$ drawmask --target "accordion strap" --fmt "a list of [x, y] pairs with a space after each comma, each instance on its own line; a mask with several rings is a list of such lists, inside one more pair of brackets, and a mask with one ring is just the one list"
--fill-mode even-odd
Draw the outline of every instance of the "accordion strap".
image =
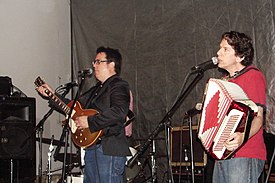
[[240, 71], [236, 71], [234, 75], [230, 77], [228, 76], [226, 76], [230, 79], [234, 78], [234, 79], [242, 75], [250, 70], [253, 70], [251, 69], [259, 71], [259, 69], [253, 66], [247, 66], [245, 67], [241, 70]]

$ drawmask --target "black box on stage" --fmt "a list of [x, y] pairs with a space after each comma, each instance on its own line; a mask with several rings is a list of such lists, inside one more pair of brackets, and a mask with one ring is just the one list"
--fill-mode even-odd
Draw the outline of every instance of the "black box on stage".
[[33, 133], [36, 123], [36, 113], [35, 98], [21, 97], [4, 97], [3, 95], [0, 99], [0, 166], [0, 182], [3, 183], [10, 182], [11, 178], [11, 173], [12, 171], [12, 176], [15, 182], [34, 182], [36, 175], [36, 144], [35, 137], [36, 133]]
[[[11, 183], [11, 175], [13, 178], [13, 183], [35, 183], [36, 175], [35, 166], [36, 168], [36, 161], [28, 159], [1, 159], [0, 162], [0, 182], [3, 183]], [[12, 171], [12, 176], [11, 174]]]
[[11, 96], [12, 90], [12, 81], [10, 77], [6, 76], [0, 76], [0, 96]]
[[[171, 154], [171, 165], [176, 167], [179, 166], [190, 166], [191, 158], [190, 136], [189, 133], [190, 135], [189, 127], [187, 126], [183, 126], [179, 127], [173, 127], [171, 131], [171, 148], [170, 146]], [[207, 156], [201, 143], [197, 136], [197, 126], [192, 126], [193, 147], [194, 159], [194, 166], [197, 167], [203, 167], [206, 165], [207, 161]]]

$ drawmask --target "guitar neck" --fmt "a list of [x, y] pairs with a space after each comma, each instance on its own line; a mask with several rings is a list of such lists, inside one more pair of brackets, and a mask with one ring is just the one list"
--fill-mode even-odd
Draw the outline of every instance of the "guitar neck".
[[57, 96], [53, 93], [48, 90], [46, 92], [51, 100], [52, 100], [61, 108], [64, 113], [68, 115], [70, 111], [70, 107], [69, 107]]

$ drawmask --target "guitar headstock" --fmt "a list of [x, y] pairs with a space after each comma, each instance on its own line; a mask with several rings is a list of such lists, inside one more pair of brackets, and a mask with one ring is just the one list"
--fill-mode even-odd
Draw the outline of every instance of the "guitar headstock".
[[45, 84], [45, 81], [40, 78], [42, 77], [39, 76], [35, 79], [34, 83], [36, 86], [37, 87], [41, 86], [41, 85]]

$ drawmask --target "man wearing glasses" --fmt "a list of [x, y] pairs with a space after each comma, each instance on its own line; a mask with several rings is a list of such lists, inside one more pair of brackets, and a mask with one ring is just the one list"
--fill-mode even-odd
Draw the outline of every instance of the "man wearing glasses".
[[[82, 116], [76, 117], [75, 121], [74, 121], [78, 129], [89, 128], [92, 133], [102, 130], [104, 135], [93, 145], [85, 149], [85, 154], [84, 183], [120, 183], [122, 179], [122, 175], [125, 168], [126, 156], [131, 155], [124, 128], [124, 124], [129, 110], [130, 96], [129, 84], [120, 77], [122, 57], [117, 49], [103, 47], [99, 47], [96, 52], [95, 60], [92, 63], [94, 70], [94, 75], [99, 82], [80, 97], [79, 101], [84, 109], [93, 109], [99, 112], [98, 114], [90, 116]], [[45, 92], [47, 89], [51, 90], [47, 84], [37, 89], [42, 95], [47, 96]]]

